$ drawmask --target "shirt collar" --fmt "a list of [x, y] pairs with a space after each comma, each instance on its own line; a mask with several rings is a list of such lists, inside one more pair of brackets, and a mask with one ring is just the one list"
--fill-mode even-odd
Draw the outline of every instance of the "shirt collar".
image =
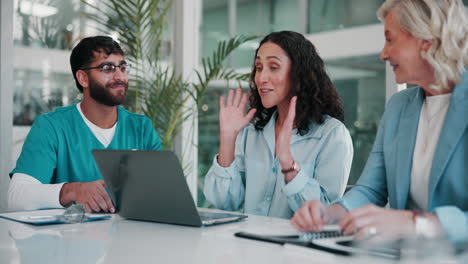
[[[309, 138], [321, 138], [322, 136], [323, 130], [316, 122], [312, 122], [309, 126], [309, 130], [306, 134], [302, 136], [297, 133], [298, 132], [296, 128], [293, 129], [291, 139], [291, 144], [296, 142], [302, 140]], [[275, 148], [275, 125], [278, 113], [276, 110], [272, 115], [270, 119], [263, 129], [263, 134], [266, 141], [271, 150], [274, 152]], [[325, 116], [325, 120], [331, 117]]]

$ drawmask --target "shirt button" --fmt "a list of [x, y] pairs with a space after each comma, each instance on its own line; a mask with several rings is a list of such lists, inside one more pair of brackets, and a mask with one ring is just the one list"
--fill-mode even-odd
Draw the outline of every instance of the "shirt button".
[[272, 172], [275, 173], [276, 173], [276, 168], [272, 168]]
[[265, 198], [266, 201], [270, 201], [273, 199], [271, 198], [273, 197], [269, 196]]

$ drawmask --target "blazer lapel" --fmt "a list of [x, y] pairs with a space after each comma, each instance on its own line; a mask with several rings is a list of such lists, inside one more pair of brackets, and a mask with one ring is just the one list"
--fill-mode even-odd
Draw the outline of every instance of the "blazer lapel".
[[402, 112], [402, 118], [400, 119], [397, 150], [397, 168], [395, 177], [396, 195], [396, 205], [398, 209], [403, 209], [405, 208], [410, 186], [410, 179], [413, 155], [420, 113], [424, 97], [422, 89], [420, 87], [415, 95], [415, 96], [409, 99], [405, 108]]
[[442, 174], [447, 165], [448, 162], [456, 148], [459, 141], [465, 132], [468, 125], [468, 119], [466, 116], [468, 113], [468, 73], [463, 76], [462, 83], [455, 87], [452, 96], [438, 141], [434, 155], [430, 174], [428, 196], [429, 194], [429, 200], [428, 209], [432, 208], [432, 204], [431, 197]]

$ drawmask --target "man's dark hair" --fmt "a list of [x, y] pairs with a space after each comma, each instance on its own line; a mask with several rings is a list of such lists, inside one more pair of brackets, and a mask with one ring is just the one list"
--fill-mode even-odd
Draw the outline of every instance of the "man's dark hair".
[[114, 54], [125, 55], [122, 49], [118, 43], [110, 37], [106, 36], [95, 36], [93, 37], [88, 37], [81, 40], [73, 49], [71, 53], [70, 59], [70, 63], [73, 75], [77, 86], [81, 93], [83, 92], [83, 87], [79, 83], [76, 77], [76, 73], [77, 71], [90, 65], [94, 58], [94, 51], [99, 53], [103, 52], [107, 55]]
[[256, 129], [261, 130], [268, 122], [277, 107], [265, 108], [262, 104], [255, 82], [255, 59], [260, 48], [263, 44], [269, 42], [280, 46], [291, 60], [291, 66], [289, 76], [291, 90], [290, 91], [291, 96], [297, 96], [295, 123], [300, 135], [304, 135], [308, 132], [310, 123], [314, 121], [319, 124], [324, 123], [324, 115], [328, 115], [342, 121], [344, 120], [344, 112], [340, 97], [329, 77], [326, 72], [323, 61], [317, 53], [313, 44], [302, 35], [298, 33], [290, 31], [272, 32], [264, 38], [260, 43], [259, 47], [256, 51], [250, 79], [250, 94], [249, 99], [251, 108], [256, 108], [257, 110], [254, 116], [253, 123]]

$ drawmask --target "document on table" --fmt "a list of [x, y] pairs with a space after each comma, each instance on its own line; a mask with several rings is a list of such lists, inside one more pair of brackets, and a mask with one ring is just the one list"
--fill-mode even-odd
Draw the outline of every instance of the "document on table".
[[[55, 224], [59, 224], [70, 223], [64, 219], [64, 215], [65, 209], [45, 209], [47, 210], [42, 210], [22, 211], [14, 212], [0, 213], [0, 217], [3, 218], [23, 223], [31, 224], [36, 225]], [[97, 220], [110, 219], [112, 216], [109, 214], [90, 214], [86, 213], [83, 218], [83, 222], [95, 221]]]
[[[286, 236], [299, 235], [303, 235], [304, 233], [299, 231], [293, 227], [289, 221], [278, 221], [275, 219], [265, 221], [262, 225], [251, 227], [247, 226], [241, 231], [245, 232], [259, 235], [274, 236]], [[339, 231], [339, 226], [334, 224], [330, 224], [323, 227], [323, 231]]]

